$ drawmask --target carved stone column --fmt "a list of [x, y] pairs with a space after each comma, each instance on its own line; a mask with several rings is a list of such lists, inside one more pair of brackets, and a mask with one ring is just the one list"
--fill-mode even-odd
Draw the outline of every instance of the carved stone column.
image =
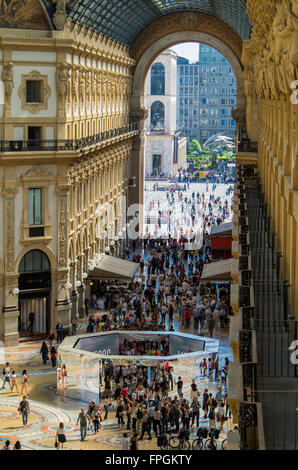
[[13, 346], [19, 344], [19, 336], [18, 319], [19, 315], [18, 304], [18, 295], [13, 294], [13, 289], [18, 287], [18, 275], [15, 271], [15, 252], [14, 248], [15, 242], [15, 196], [18, 191], [15, 187], [6, 187], [2, 190], [3, 200], [3, 228], [4, 250], [5, 254], [4, 263], [3, 290], [3, 306], [1, 314], [0, 332], [2, 341], [4, 342], [5, 346]]
[[[69, 238], [68, 231], [68, 201], [70, 185], [56, 186], [57, 202], [57, 235], [58, 245], [57, 249], [58, 265], [57, 279], [56, 306], [56, 317], [54, 323], [60, 318], [65, 328], [70, 327], [71, 319], [71, 306], [69, 296], [69, 291], [65, 288], [66, 284], [69, 280], [68, 254], [69, 250], [68, 242]], [[54, 291], [52, 295], [55, 295]]]

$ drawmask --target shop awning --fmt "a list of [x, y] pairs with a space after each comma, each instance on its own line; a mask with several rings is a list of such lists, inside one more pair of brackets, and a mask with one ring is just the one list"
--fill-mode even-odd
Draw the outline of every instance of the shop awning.
[[212, 263], [205, 264], [203, 270], [201, 278], [201, 280], [207, 281], [205, 280], [214, 281], [221, 280], [230, 281], [232, 280], [231, 271], [233, 258], [232, 258], [224, 260], [212, 262]]
[[233, 222], [229, 223], [225, 223], [220, 225], [213, 226], [211, 230], [211, 236], [228, 236], [232, 237]]
[[94, 280], [98, 279], [103, 280], [130, 280], [133, 278], [139, 267], [139, 264], [119, 258], [107, 255], [104, 255], [102, 260], [100, 261], [100, 265], [93, 270], [89, 272], [89, 277]]

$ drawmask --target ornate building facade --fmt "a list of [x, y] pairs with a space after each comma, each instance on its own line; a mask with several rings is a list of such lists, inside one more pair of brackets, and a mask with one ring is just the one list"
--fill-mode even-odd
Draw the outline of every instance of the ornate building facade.
[[[85, 288], [83, 274], [88, 272], [88, 261], [104, 251], [110, 241], [102, 235], [109, 230], [116, 235], [126, 225], [126, 215], [123, 211], [128, 191], [133, 140], [138, 132], [129, 115], [129, 99], [131, 91], [133, 59], [129, 57], [128, 48], [105, 37], [97, 38], [92, 35], [67, 28], [62, 34], [51, 35], [47, 32], [40, 32], [34, 37], [22, 30], [22, 40], [17, 29], [14, 36], [2, 34], [0, 54], [4, 101], [1, 107], [0, 208], [1, 225], [0, 264], [0, 325], [1, 337], [6, 345], [18, 344], [19, 337], [28, 327], [30, 311], [35, 311], [35, 332], [46, 333], [54, 327], [60, 318], [65, 328], [69, 327], [72, 316], [84, 312]], [[121, 239], [114, 247], [114, 253], [120, 252]]]

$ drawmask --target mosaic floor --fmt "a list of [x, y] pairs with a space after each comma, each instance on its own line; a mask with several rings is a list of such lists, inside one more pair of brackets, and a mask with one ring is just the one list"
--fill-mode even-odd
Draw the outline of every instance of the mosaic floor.
[[[8, 389], [0, 390], [0, 445], [8, 439], [13, 443], [17, 440], [21, 440], [22, 448], [35, 450], [50, 449], [55, 450], [54, 446], [57, 423], [61, 421], [65, 424], [67, 442], [63, 448], [67, 449], [82, 450], [92, 449], [103, 450], [120, 449], [120, 439], [125, 430], [118, 428], [114, 410], [109, 413], [108, 420], [104, 421], [98, 434], [88, 433], [86, 440], [81, 443], [79, 429], [76, 425], [77, 417], [81, 407], [87, 408], [88, 403], [93, 399], [98, 401], [98, 388], [95, 384], [94, 377], [88, 375], [77, 377], [69, 376], [65, 392], [56, 386], [56, 371], [51, 368], [49, 362], [47, 366], [42, 365], [40, 353], [40, 342], [29, 342], [13, 348], [6, 348], [4, 357], [2, 353], [0, 366], [2, 371], [4, 362], [10, 362], [10, 366], [16, 370], [19, 378], [23, 369], [27, 369], [29, 376], [29, 401], [31, 409], [28, 428], [23, 427], [21, 417], [17, 411], [21, 395]], [[196, 377], [201, 393], [207, 386], [210, 392], [216, 392], [216, 385], [207, 378], [201, 378], [198, 371], [193, 368], [191, 363], [186, 361], [180, 370], [174, 370], [175, 376], [181, 375], [184, 381], [184, 396], [189, 399], [191, 379]], [[232, 353], [228, 344], [227, 330], [219, 330], [215, 332], [215, 338], [220, 340], [220, 356], [222, 361], [226, 357], [232, 358]], [[154, 436], [152, 441], [144, 440], [139, 443], [139, 449], [158, 449], [156, 440]], [[218, 442], [222, 441], [226, 435], [227, 428], [233, 424], [229, 420]], [[201, 425], [208, 425], [208, 421], [201, 418]], [[175, 323], [177, 331], [179, 328], [177, 318]], [[20, 379], [18, 379], [18, 385], [20, 390]], [[77, 382], [80, 387], [78, 393]], [[189, 333], [194, 333], [190, 328]], [[84, 323], [81, 330], [84, 331]], [[186, 331], [182, 327], [180, 331]]]

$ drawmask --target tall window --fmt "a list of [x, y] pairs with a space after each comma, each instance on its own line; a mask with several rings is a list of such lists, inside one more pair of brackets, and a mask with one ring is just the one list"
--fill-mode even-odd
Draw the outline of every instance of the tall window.
[[151, 130], [154, 131], [162, 131], [164, 130], [165, 116], [165, 112], [164, 105], [161, 101], [156, 101], [152, 104], [151, 109]]
[[28, 210], [29, 220], [29, 226], [40, 225], [42, 225], [42, 189], [40, 188], [31, 188], [30, 187], [28, 196], [29, 206]]
[[40, 103], [42, 102], [41, 89], [41, 81], [39, 80], [27, 80], [26, 83], [26, 102], [29, 103]]
[[164, 95], [165, 93], [165, 68], [163, 64], [159, 63], [155, 63], [151, 68], [151, 95]]

